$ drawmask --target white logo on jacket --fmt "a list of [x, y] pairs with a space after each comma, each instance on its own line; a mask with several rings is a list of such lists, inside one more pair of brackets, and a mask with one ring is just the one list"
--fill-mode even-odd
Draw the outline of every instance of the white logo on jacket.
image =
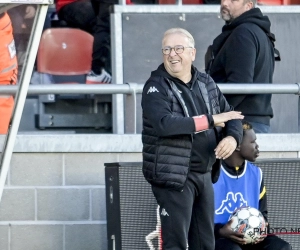
[[163, 216], [169, 216], [169, 215], [165, 209], [166, 208], [163, 208], [161, 214]]
[[149, 88], [147, 92], [147, 94], [157, 92], [159, 92], [156, 87], [153, 86]]
[[227, 211], [227, 212], [231, 214], [232, 212], [238, 208], [243, 206], [247, 206], [247, 202], [244, 198], [242, 194], [242, 193], [239, 192], [234, 194], [233, 192], [228, 192], [226, 196], [226, 199], [222, 201], [222, 203], [218, 209], [216, 209], [215, 213], [218, 214], [223, 214], [226, 209]]

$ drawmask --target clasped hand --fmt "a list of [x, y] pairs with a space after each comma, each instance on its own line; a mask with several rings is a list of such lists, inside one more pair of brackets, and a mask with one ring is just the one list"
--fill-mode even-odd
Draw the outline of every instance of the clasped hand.
[[[225, 159], [229, 157], [237, 147], [237, 143], [235, 139], [231, 136], [228, 136], [223, 139], [220, 142], [216, 148], [215, 151], [216, 158], [221, 159]], [[245, 117], [238, 111], [229, 111], [231, 112], [227, 112], [219, 114], [213, 115], [213, 118], [215, 126], [219, 126], [224, 127], [226, 122], [233, 119], [242, 119]]]

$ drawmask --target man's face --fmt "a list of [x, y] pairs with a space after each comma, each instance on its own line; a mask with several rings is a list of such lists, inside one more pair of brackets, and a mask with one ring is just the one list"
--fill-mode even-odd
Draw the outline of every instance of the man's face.
[[187, 76], [191, 74], [191, 66], [193, 61], [195, 60], [196, 50], [195, 48], [185, 48], [187, 47], [191, 47], [191, 44], [189, 44], [188, 38], [182, 34], [178, 34], [174, 33], [176, 34], [170, 34], [164, 37], [164, 38], [162, 42], [162, 48], [168, 47], [172, 47], [172, 48], [178, 45], [181, 45], [185, 47], [182, 53], [178, 54], [178, 52], [177, 54], [173, 48], [170, 53], [171, 54], [165, 55], [163, 53], [163, 60], [166, 71], [172, 76], [178, 78], [182, 80]]
[[221, 0], [220, 14], [221, 14], [223, 20], [230, 23], [231, 22], [236, 18], [245, 12], [249, 10], [253, 7], [253, 3], [247, 0]]
[[240, 146], [240, 155], [245, 159], [249, 161], [254, 162], [259, 155], [259, 151], [258, 149], [259, 147], [257, 143], [256, 142], [256, 135], [253, 129], [249, 130], [247, 130], [244, 135], [243, 138], [242, 142]]

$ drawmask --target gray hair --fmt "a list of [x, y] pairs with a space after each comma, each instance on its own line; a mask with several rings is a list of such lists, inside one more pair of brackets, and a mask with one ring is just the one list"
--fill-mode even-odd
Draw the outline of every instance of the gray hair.
[[251, 8], [255, 8], [257, 3], [257, 0], [244, 0], [244, 3], [251, 2], [253, 3], [253, 7]]
[[189, 32], [186, 30], [182, 28], [172, 28], [168, 30], [164, 33], [164, 36], [163, 41], [164, 39], [167, 35], [174, 34], [180, 34], [188, 38], [189, 47], [190, 46], [194, 48], [195, 46], [195, 42], [193, 37], [190, 32]]

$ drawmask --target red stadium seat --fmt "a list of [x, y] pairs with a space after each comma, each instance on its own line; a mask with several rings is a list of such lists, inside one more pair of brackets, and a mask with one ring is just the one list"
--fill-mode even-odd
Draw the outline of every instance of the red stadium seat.
[[258, 4], [261, 5], [298, 5], [300, 4], [300, 0], [258, 0]]
[[91, 69], [93, 41], [93, 36], [86, 32], [79, 29], [69, 28], [49, 28], [44, 31], [41, 38], [37, 56], [37, 71], [41, 73], [46, 73], [54, 75], [78, 75], [87, 74]]
[[258, 0], [258, 5], [283, 5], [283, 1], [285, 0]]
[[[199, 4], [203, 4], [203, 0], [182, 0], [182, 4], [195, 4], [195, 5]], [[176, 0], [159, 0], [159, 4], [176, 4]]]

